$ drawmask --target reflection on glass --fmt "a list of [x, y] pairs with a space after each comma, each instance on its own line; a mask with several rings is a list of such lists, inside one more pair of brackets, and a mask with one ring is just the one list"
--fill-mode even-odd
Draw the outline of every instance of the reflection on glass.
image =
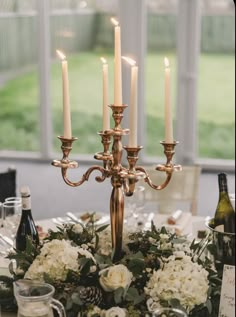
[[153, 1], [149, 0], [148, 3], [147, 30], [147, 47], [146, 68], [145, 72], [146, 78], [145, 92], [146, 126], [147, 137], [145, 138], [146, 142], [144, 150], [148, 156], [163, 156], [163, 149], [159, 146], [159, 142], [165, 139], [164, 114], [164, 58], [168, 57], [171, 67], [171, 74], [170, 93], [172, 116], [174, 121], [175, 110], [176, 80], [176, 38], [177, 16], [177, 1], [161, 1], [163, 0]]
[[1, 122], [0, 129], [0, 134], [5, 136], [0, 139], [0, 150], [7, 150], [32, 151], [39, 151], [39, 145], [38, 94], [38, 44], [37, 13], [35, 10], [34, 1], [0, 1], [0, 24], [1, 22], [0, 43], [1, 48], [0, 57], [0, 118]]
[[[88, 153], [92, 155], [101, 149], [100, 144], [100, 139], [97, 132], [102, 130], [102, 111], [103, 107], [102, 84], [102, 72], [101, 55], [105, 58], [109, 67], [108, 78], [108, 104], [112, 103], [113, 83], [113, 49], [114, 45], [113, 40], [113, 27], [110, 21], [111, 13], [98, 12], [99, 8], [99, 4], [94, 11], [85, 11], [80, 9], [68, 11], [62, 10], [58, 11], [54, 10], [51, 11], [51, 29], [52, 59], [51, 78], [53, 119], [54, 129], [53, 135], [62, 135], [63, 131], [62, 112], [62, 91], [61, 68], [55, 53], [58, 48], [67, 56], [68, 64], [70, 101], [72, 124], [72, 135], [80, 139], [73, 144], [73, 153]], [[54, 150], [58, 152], [58, 140], [53, 137], [54, 146]]]
[[188, 317], [186, 313], [179, 309], [169, 308], [159, 308], [161, 309], [157, 309], [152, 315], [152, 317]]
[[198, 156], [202, 158], [234, 159], [235, 153], [235, 96], [234, 92], [235, 80], [235, 59], [234, 55], [235, 49], [235, 15], [233, 6], [233, 1], [224, 0], [218, 1], [212, 1], [203, 1], [202, 12], [201, 39], [201, 52], [199, 64], [198, 113], [198, 139], [199, 141]]

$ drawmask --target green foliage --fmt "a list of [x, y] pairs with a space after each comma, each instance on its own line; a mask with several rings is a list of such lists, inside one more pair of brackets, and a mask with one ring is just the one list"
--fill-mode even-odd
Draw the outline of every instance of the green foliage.
[[[146, 306], [147, 296], [144, 289], [148, 282], [151, 274], [155, 271], [162, 268], [166, 259], [175, 251], [177, 246], [188, 247], [184, 254], [192, 256], [192, 260], [202, 265], [209, 273], [208, 279], [209, 283], [208, 299], [205, 303], [194, 308], [190, 313], [189, 317], [217, 317], [219, 305], [221, 283], [221, 279], [218, 274], [212, 267], [212, 259], [206, 255], [206, 251], [215, 251], [212, 247], [212, 240], [210, 234], [200, 242], [193, 241], [191, 244], [184, 235], [180, 237], [173, 233], [167, 231], [165, 227], [157, 229], [152, 221], [150, 230], [140, 231], [129, 233], [123, 257], [115, 264], [122, 264], [132, 273], [133, 277], [131, 284], [125, 288], [121, 287], [115, 288], [107, 292], [102, 287], [99, 280], [102, 273], [105, 280], [108, 276], [108, 271], [100, 271], [114, 265], [111, 259], [111, 254], [107, 255], [103, 255], [99, 253], [99, 237], [107, 228], [107, 226], [96, 226], [94, 221], [95, 215], [91, 214], [87, 222], [79, 224], [66, 224], [57, 227], [56, 231], [50, 230], [47, 237], [39, 247], [35, 248], [30, 239], [28, 239], [26, 251], [22, 252], [15, 251], [10, 253], [8, 257], [16, 260], [19, 267], [24, 272], [14, 276], [15, 279], [22, 277], [39, 253], [42, 245], [56, 239], [63, 240], [61, 239], [69, 240], [75, 245], [81, 248], [86, 245], [88, 250], [94, 257], [96, 262], [89, 257], [82, 256], [78, 253], [78, 260], [79, 267], [78, 271], [69, 270], [64, 281], [56, 280], [44, 273], [44, 281], [54, 285], [56, 291], [55, 297], [62, 302], [65, 307], [69, 317], [77, 317], [79, 312], [81, 317], [87, 316], [87, 312], [98, 304], [100, 308], [106, 310], [112, 307], [118, 306], [126, 309], [128, 313], [128, 317], [138, 317], [151, 315]], [[177, 299], [173, 298], [168, 301], [161, 301], [161, 306], [170, 306], [183, 309]]]
[[[22, 277], [24, 272], [26, 272], [37, 256], [40, 252], [40, 250], [41, 246], [35, 246], [35, 245], [30, 236], [29, 235], [26, 239], [26, 250], [24, 251], [20, 251], [16, 249], [15, 249], [8, 254], [7, 258], [11, 260], [15, 260], [17, 264], [19, 274], [14, 276], [17, 278], [21, 278]], [[10, 273], [15, 273], [14, 270]]]

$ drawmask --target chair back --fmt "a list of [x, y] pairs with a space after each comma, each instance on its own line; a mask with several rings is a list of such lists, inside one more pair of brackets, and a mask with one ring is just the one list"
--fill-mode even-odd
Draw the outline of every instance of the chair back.
[[[166, 188], [159, 190], [155, 190], [150, 187], [147, 183], [143, 181], [142, 184], [145, 188], [145, 197], [146, 201], [150, 201], [155, 202], [158, 206], [159, 212], [168, 213], [174, 211], [178, 208], [187, 208], [193, 215], [197, 215], [197, 205], [198, 195], [199, 181], [199, 177], [201, 173], [201, 168], [198, 164], [193, 166], [183, 166], [182, 171], [174, 172], [170, 181]], [[145, 168], [150, 177], [152, 181], [155, 185], [159, 185], [163, 183], [167, 175], [163, 172], [156, 171], [154, 167], [149, 167]]]
[[4, 200], [8, 197], [15, 197], [16, 195], [16, 169], [14, 168], [8, 168], [8, 170], [4, 172], [0, 172], [0, 202], [4, 202]]

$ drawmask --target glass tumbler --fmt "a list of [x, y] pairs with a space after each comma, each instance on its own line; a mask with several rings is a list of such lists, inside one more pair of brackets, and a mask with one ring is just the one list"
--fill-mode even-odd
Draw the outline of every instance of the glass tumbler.
[[20, 203], [21, 205], [22, 199], [21, 197], [7, 197], [5, 200], [5, 202], [9, 201], [10, 202]]
[[3, 227], [14, 235], [18, 226], [21, 214], [22, 206], [21, 202], [17, 200], [12, 200], [8, 201], [5, 201], [3, 204]]
[[152, 315], [152, 317], [188, 317], [188, 315], [183, 311], [179, 309], [173, 308], [161, 308], [156, 310], [155, 310]]

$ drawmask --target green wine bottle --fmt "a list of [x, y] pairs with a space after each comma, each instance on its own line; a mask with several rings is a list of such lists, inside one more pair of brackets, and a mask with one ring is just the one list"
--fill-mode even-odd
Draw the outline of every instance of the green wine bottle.
[[235, 212], [230, 200], [228, 193], [227, 176], [225, 173], [220, 173], [219, 175], [218, 173], [219, 194], [219, 198], [215, 214], [215, 220], [214, 218], [215, 226], [215, 230], [223, 232], [231, 233], [235, 233]]

